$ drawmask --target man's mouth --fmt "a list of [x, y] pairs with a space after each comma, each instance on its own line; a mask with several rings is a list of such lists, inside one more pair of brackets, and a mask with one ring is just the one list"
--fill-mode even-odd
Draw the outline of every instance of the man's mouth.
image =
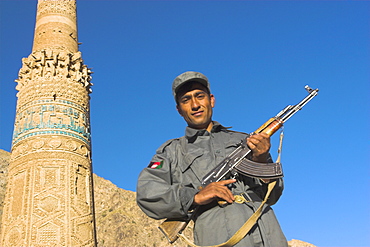
[[194, 113], [191, 114], [194, 116], [199, 116], [203, 114], [203, 111], [198, 111]]

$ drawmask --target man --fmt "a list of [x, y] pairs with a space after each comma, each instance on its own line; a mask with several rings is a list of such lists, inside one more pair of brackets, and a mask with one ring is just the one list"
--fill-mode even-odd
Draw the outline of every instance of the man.
[[[268, 181], [262, 181], [258, 179], [240, 175], [235, 179], [229, 179], [212, 183], [199, 190], [202, 178], [236, 148], [237, 144], [246, 139], [252, 154], [248, 158], [258, 162], [272, 162], [269, 154], [270, 144], [269, 136], [265, 134], [257, 134], [249, 136], [248, 134], [232, 131], [212, 120], [213, 107], [215, 106], [215, 97], [210, 91], [210, 85], [207, 78], [202, 73], [189, 71], [182, 74], [175, 78], [172, 87], [178, 113], [183, 117], [187, 124], [185, 136], [167, 141], [157, 150], [148, 167], [143, 170], [139, 177], [137, 187], [137, 202], [141, 209], [149, 216], [155, 219], [172, 218], [186, 218], [191, 210], [196, 207], [200, 207], [194, 219], [194, 240], [197, 245], [209, 246], [224, 243], [246, 222], [258, 207], [266, 194]], [[279, 225], [272, 209], [266, 205], [261, 216], [254, 227], [250, 231], [236, 246], [288, 246], [286, 239]], [[279, 179], [269, 198], [268, 203], [272, 206], [279, 198], [283, 189], [283, 179]], [[248, 194], [252, 201], [240, 203], [234, 202], [235, 196], [244, 192]], [[229, 202], [227, 206], [222, 207], [217, 204], [218, 199]]]

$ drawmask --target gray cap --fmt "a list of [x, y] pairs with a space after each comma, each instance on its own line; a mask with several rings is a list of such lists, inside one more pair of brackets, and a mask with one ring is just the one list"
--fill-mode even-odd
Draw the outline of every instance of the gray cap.
[[208, 80], [208, 78], [200, 72], [188, 71], [181, 74], [174, 79], [172, 86], [172, 92], [175, 99], [176, 101], [176, 95], [181, 86], [190, 81], [195, 81], [200, 83], [206, 87], [209, 91], [210, 93], [210, 86]]

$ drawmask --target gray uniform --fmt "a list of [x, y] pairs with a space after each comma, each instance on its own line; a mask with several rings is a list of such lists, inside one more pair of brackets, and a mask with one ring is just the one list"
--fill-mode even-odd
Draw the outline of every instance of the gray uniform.
[[[172, 218], [186, 218], [192, 205], [194, 196], [198, 191], [202, 178], [236, 148], [236, 145], [246, 138], [247, 134], [231, 131], [225, 128], [215, 121], [211, 133], [205, 130], [198, 130], [187, 127], [185, 136], [180, 138], [167, 141], [157, 151], [148, 167], [143, 170], [139, 177], [137, 187], [137, 202], [141, 209], [150, 217], [155, 219]], [[268, 187], [257, 179], [240, 175], [231, 189], [234, 195], [246, 192], [253, 198], [254, 202], [248, 202], [244, 204], [233, 203], [221, 208], [216, 202], [202, 207], [195, 218], [194, 235], [194, 242], [199, 245], [214, 245], [222, 243], [228, 240], [248, 219], [258, 207], [263, 199]], [[258, 222], [247, 235], [235, 246], [289, 246], [271, 207], [266, 204], [262, 215]], [[270, 196], [268, 203], [272, 206], [279, 198], [283, 189], [283, 182], [280, 178]]]

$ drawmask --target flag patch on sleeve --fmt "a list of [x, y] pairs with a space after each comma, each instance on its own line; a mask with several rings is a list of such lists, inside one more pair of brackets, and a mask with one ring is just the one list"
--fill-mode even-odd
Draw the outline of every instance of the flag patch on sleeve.
[[150, 162], [150, 165], [149, 163], [148, 168], [154, 169], [158, 169], [162, 168], [163, 162], [163, 160], [159, 162]]

